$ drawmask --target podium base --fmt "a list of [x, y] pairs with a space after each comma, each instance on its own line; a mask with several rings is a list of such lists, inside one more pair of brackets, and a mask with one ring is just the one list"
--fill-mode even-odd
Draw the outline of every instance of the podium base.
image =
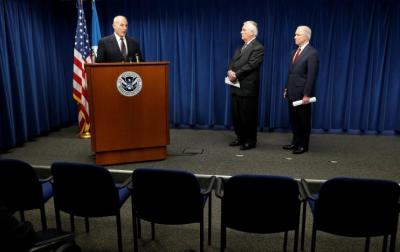
[[105, 165], [117, 164], [126, 163], [130, 163], [144, 161], [158, 160], [162, 160], [166, 158], [167, 154], [166, 146], [162, 146], [160, 147], [153, 147], [137, 149], [123, 150], [116, 151], [96, 152], [96, 164]]

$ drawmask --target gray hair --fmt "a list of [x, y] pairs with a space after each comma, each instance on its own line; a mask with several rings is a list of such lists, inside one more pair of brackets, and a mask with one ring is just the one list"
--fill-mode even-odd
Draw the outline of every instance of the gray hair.
[[249, 20], [250, 21], [245, 21], [243, 24], [243, 26], [248, 26], [251, 33], [252, 32], [256, 37], [258, 33], [257, 23], [255, 21]]
[[303, 26], [298, 26], [297, 29], [300, 29], [302, 31], [303, 35], [307, 37], [309, 41], [311, 39], [311, 35], [312, 33], [311, 28], [307, 27], [309, 26], [301, 25]]

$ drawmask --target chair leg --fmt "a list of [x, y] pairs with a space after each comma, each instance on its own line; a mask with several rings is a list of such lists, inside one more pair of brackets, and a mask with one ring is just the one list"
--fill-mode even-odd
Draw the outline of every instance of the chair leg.
[[25, 220], [24, 211], [20, 210], [22, 211], [19, 211], [20, 215], [20, 218], [23, 223]]
[[56, 207], [55, 209], [56, 225], [57, 231], [61, 231], [62, 229], [61, 223], [60, 212]]
[[43, 204], [40, 209], [41, 215], [42, 229], [45, 230], [47, 229], [47, 221], [46, 219], [45, 208]]
[[312, 234], [311, 245], [311, 252], [315, 252], [316, 242], [316, 228], [314, 223], [312, 230]]
[[[134, 230], [136, 230], [136, 236], [135, 238], [134, 236], [134, 241], [136, 237], [136, 243], [135, 242], [136, 250], [134, 251], [137, 251], [137, 240], [138, 238], [141, 239], [141, 222], [140, 218], [137, 217], [136, 214], [134, 206], [134, 198], [135, 197], [131, 196], [131, 206], [132, 216], [133, 220], [132, 221]], [[137, 227], [137, 231], [136, 229]]]
[[299, 231], [298, 227], [297, 227], [294, 234], [294, 247], [293, 251], [296, 252], [298, 251], [298, 245]]
[[220, 246], [220, 251], [223, 252], [225, 250], [226, 246], [226, 227], [224, 223], [221, 223], [221, 231]]
[[[138, 233], [140, 225], [140, 221], [136, 216], [135, 211], [132, 204], [132, 218], [133, 236], [134, 248], [134, 252], [138, 252]], [[133, 204], [133, 199], [132, 202]]]
[[75, 228], [74, 215], [71, 215], [70, 213], [70, 220], [71, 232], [75, 232]]
[[368, 252], [369, 251], [370, 241], [370, 237], [366, 237], [365, 246], [365, 250], [363, 251]]
[[286, 231], [284, 232], [284, 236], [283, 251], [287, 252], [285, 251], [287, 251], [287, 243], [288, 235], [288, 231]]
[[382, 252], [386, 252], [387, 248], [388, 235], [384, 235], [384, 237], [382, 247]]
[[154, 222], [151, 222], [151, 239], [154, 240], [155, 240], [155, 226]]
[[306, 216], [306, 206], [307, 206], [306, 202], [303, 202], [302, 217], [301, 235], [301, 251], [304, 251], [304, 247], [305, 233]]
[[85, 227], [86, 233], [89, 233], [90, 232], [89, 219], [88, 217], [85, 217]]
[[389, 236], [391, 236], [390, 241], [389, 251], [391, 252], [395, 252], [396, 239], [397, 235], [396, 236], [397, 231], [396, 230]]
[[139, 218], [137, 218], [137, 222], [138, 234], [138, 238], [141, 239], [141, 232], [142, 234], [141, 229], [141, 219]]
[[208, 246], [211, 246], [212, 231], [211, 224], [212, 226], [211, 220], [212, 222], [212, 195], [211, 193], [209, 197], [208, 208]]
[[200, 252], [203, 252], [204, 250], [204, 246], [203, 242], [204, 238], [204, 217], [203, 214], [200, 222]]
[[118, 251], [121, 252], [123, 251], [122, 246], [122, 237], [121, 226], [121, 222], [120, 213], [118, 212], [116, 216], [117, 227], [117, 231], [118, 247]]

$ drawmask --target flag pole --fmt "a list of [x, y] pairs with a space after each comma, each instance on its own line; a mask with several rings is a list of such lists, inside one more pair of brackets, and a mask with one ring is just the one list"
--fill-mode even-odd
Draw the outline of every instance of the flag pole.
[[95, 0], [92, 0], [92, 22], [91, 33], [92, 53], [92, 61], [94, 62], [97, 55], [98, 41], [100, 40], [101, 36], [101, 34], [99, 22], [97, 13], [96, 4]]

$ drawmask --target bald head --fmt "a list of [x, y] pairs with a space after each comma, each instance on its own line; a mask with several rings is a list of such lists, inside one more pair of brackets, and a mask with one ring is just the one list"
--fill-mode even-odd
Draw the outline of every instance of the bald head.
[[126, 17], [119, 15], [120, 16], [116, 16], [113, 21], [113, 26], [112, 24], [115, 33], [119, 36], [121, 37], [125, 37], [127, 32], [128, 24]]

